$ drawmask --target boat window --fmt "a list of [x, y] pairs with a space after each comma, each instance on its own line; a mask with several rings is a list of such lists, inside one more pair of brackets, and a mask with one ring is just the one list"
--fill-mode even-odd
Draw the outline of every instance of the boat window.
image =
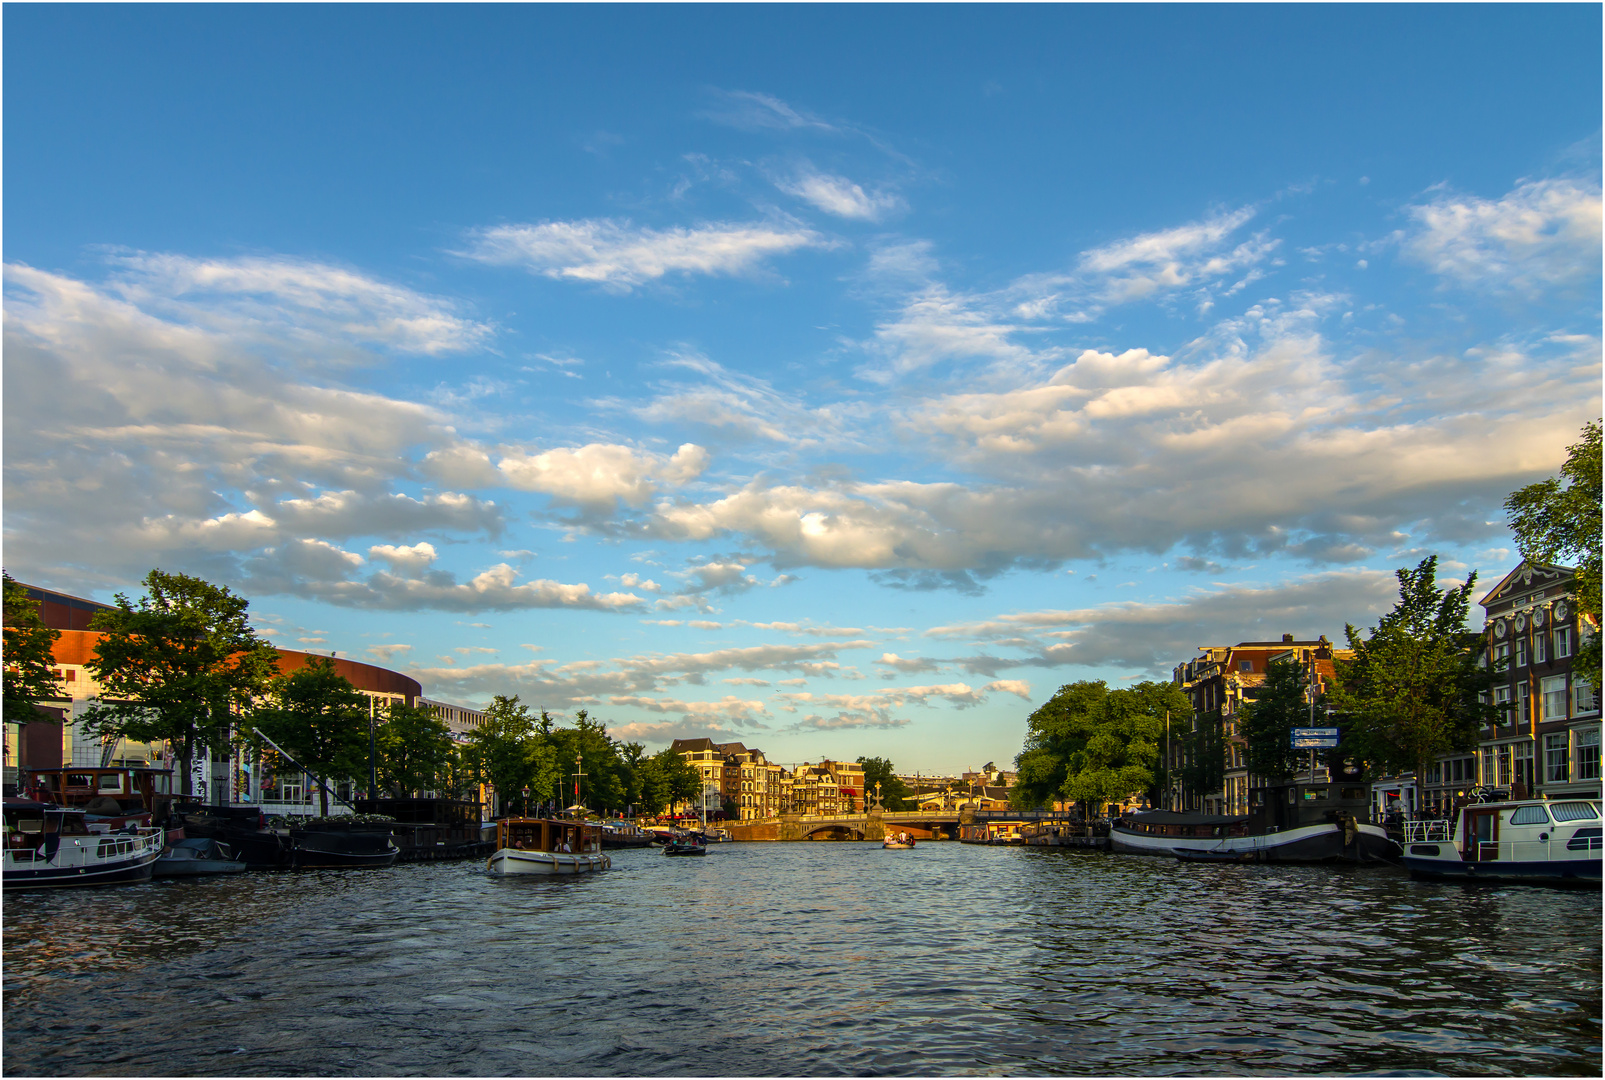
[[21, 833], [39, 833], [43, 831], [44, 827], [44, 823], [43, 819], [20, 819], [16, 825], [17, 831]]
[[1340, 792], [1340, 798], [1345, 800], [1366, 799], [1365, 788], [1342, 788]]
[[1323, 801], [1327, 799], [1327, 789], [1321, 788], [1316, 789], [1308, 789], [1303, 792], [1303, 796], [1305, 800], [1321, 800]]
[[105, 792], [121, 792], [123, 787], [121, 774], [103, 774], [99, 779], [99, 790]]
[[1564, 802], [1551, 805], [1551, 810], [1556, 821], [1560, 822], [1595, 818], [1599, 816], [1597, 808], [1592, 803], [1584, 802]]
[[93, 786], [93, 777], [88, 774], [68, 774], [66, 778], [66, 782], [68, 786], [90, 787]]
[[1511, 825], [1545, 824], [1549, 823], [1549, 817], [1542, 806], [1534, 805], [1520, 807], [1513, 811], [1509, 820]]

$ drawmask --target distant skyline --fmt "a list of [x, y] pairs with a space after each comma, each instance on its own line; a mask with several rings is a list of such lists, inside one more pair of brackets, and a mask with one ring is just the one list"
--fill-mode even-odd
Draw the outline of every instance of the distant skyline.
[[1600, 9], [1596, 6], [1083, 7], [6, 6], [5, 11], [4, 563], [15, 578], [106, 601], [158, 566], [231, 586], [273, 642], [404, 669], [434, 698], [481, 705], [500, 692], [560, 714], [584, 708], [653, 750], [679, 736], [742, 741], [783, 762], [882, 755], [909, 773], [1013, 765], [1030, 711], [1064, 682], [1164, 678], [1201, 645], [1324, 634], [1371, 623], [1395, 598], [1394, 570], [1437, 552], [1443, 576], [1493, 586], [1517, 559], [1500, 503], [1513, 488], [1554, 473], [1601, 401]]

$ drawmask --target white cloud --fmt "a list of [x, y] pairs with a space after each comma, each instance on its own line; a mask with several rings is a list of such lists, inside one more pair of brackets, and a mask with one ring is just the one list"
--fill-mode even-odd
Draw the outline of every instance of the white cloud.
[[658, 484], [683, 485], [700, 476], [711, 458], [706, 449], [687, 442], [670, 457], [638, 451], [620, 445], [592, 444], [572, 449], [560, 448], [534, 454], [508, 450], [495, 466], [507, 485], [519, 490], [538, 491], [580, 506], [604, 510], [616, 502], [639, 507], [655, 494]]
[[1597, 182], [1566, 179], [1525, 181], [1497, 201], [1443, 193], [1429, 203], [1411, 208], [1416, 227], [1404, 242], [1404, 253], [1442, 276], [1483, 288], [1517, 288], [1526, 291], [1598, 277], [1601, 261], [1601, 192]]
[[822, 211], [844, 218], [874, 222], [904, 207], [903, 200], [895, 194], [881, 191], [866, 192], [863, 187], [844, 177], [817, 171], [810, 166], [802, 168], [793, 175], [776, 178], [774, 182], [779, 189], [802, 199]]
[[549, 277], [593, 282], [624, 291], [672, 273], [735, 275], [750, 272], [767, 258], [805, 248], [825, 246], [827, 242], [817, 233], [801, 228], [755, 224], [714, 223], [692, 228], [656, 230], [613, 219], [588, 219], [579, 221], [497, 226], [477, 231], [467, 257], [490, 264], [517, 266]]
[[403, 656], [412, 650], [413, 646], [409, 644], [390, 643], [371, 646], [367, 647], [366, 651], [368, 655], [382, 662], [389, 663], [399, 656]]

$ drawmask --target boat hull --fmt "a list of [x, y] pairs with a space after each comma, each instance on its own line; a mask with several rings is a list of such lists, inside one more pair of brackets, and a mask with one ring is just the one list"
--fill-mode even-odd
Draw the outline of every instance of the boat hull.
[[1601, 882], [1601, 862], [1598, 858], [1569, 861], [1515, 861], [1465, 862], [1459, 859], [1411, 856], [1407, 854], [1402, 858], [1405, 865], [1415, 879], [1454, 882], [1478, 882], [1504, 884], [1541, 884], [1599, 886]]
[[883, 842], [882, 849], [891, 850], [910, 850], [916, 847], [914, 843], [906, 843]]
[[330, 832], [326, 833], [292, 833], [291, 866], [296, 869], [348, 869], [383, 868], [392, 865], [399, 856], [399, 850], [387, 834]]
[[579, 875], [611, 868], [611, 858], [605, 854], [548, 852], [513, 849], [501, 849], [492, 854], [487, 863], [487, 870], [492, 874], [506, 876], [535, 875]]
[[1136, 833], [1117, 826], [1111, 829], [1109, 839], [1110, 849], [1115, 853], [1171, 857], [1191, 861], [1220, 861], [1298, 863], [1343, 862], [1383, 862], [1396, 859], [1397, 846], [1381, 827], [1363, 823], [1356, 826], [1351, 843], [1342, 828], [1334, 824], [1322, 823], [1264, 835], [1214, 838], [1191, 838]]
[[676, 857], [681, 856], [704, 856], [708, 853], [705, 846], [669, 844], [663, 849], [666, 856]]

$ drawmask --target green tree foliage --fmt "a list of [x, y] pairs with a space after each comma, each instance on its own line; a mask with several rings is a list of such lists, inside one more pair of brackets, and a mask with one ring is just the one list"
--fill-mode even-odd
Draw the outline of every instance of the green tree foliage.
[[1170, 683], [1145, 682], [1126, 689], [1110, 691], [1102, 681], [1084, 681], [1063, 686], [1051, 699], [1029, 716], [1026, 745], [1016, 760], [1018, 779], [1010, 794], [1012, 805], [1036, 808], [1056, 799], [1070, 800], [1089, 808], [1153, 788], [1159, 743], [1163, 739], [1165, 714], [1191, 716], [1191, 705], [1185, 694]]
[[3, 580], [3, 704], [5, 719], [22, 725], [35, 715], [34, 704], [54, 699], [61, 693], [59, 680], [54, 671], [53, 646], [60, 636], [59, 631], [44, 626], [38, 602], [29, 597], [24, 588], [5, 573]]
[[702, 786], [702, 774], [681, 754], [667, 748], [648, 758], [642, 759], [638, 767], [640, 790], [639, 810], [643, 815], [653, 816], [660, 814], [677, 802], [689, 802], [700, 797]]
[[167, 741], [181, 760], [182, 793], [190, 794], [190, 762], [198, 745], [227, 749], [232, 719], [248, 711], [277, 671], [277, 650], [256, 635], [247, 618], [248, 601], [196, 577], [153, 569], [144, 580], [147, 593], [136, 606], [119, 593], [114, 610], [97, 612], [90, 628], [104, 633], [88, 666], [103, 689], [103, 702], [87, 712], [86, 726], [105, 737], [125, 737], [138, 741]]
[[[1305, 760], [1307, 752], [1291, 748], [1292, 728], [1309, 726], [1310, 711], [1307, 692], [1309, 683], [1308, 668], [1296, 660], [1283, 659], [1271, 663], [1257, 697], [1245, 703], [1240, 720], [1240, 730], [1247, 743], [1247, 765], [1252, 774], [1265, 778], [1281, 780], [1293, 775]], [[1317, 714], [1324, 718], [1324, 710], [1318, 701]]]
[[1465, 629], [1475, 573], [1460, 587], [1441, 591], [1436, 584], [1436, 556], [1428, 556], [1414, 569], [1399, 569], [1400, 599], [1366, 638], [1351, 624], [1345, 630], [1354, 658], [1336, 661], [1337, 679], [1330, 698], [1341, 715], [1344, 750], [1375, 768], [1395, 773], [1413, 770], [1421, 776], [1427, 762], [1440, 755], [1474, 747], [1480, 727], [1495, 720], [1494, 707], [1479, 700], [1492, 685], [1494, 673], [1480, 663], [1482, 635]]
[[1578, 610], [1592, 618], [1596, 632], [1579, 645], [1573, 668], [1597, 683], [1601, 665], [1601, 564], [1601, 423], [1597, 421], [1584, 426], [1582, 440], [1571, 447], [1560, 476], [1521, 488], [1508, 497], [1505, 504], [1518, 549], [1526, 560], [1535, 563], [1574, 565]]
[[538, 722], [516, 696], [496, 695], [486, 711], [487, 720], [471, 733], [464, 754], [465, 764], [479, 782], [488, 784], [495, 792], [502, 813], [510, 813], [515, 804], [524, 803], [522, 792], [527, 786], [534, 801], [559, 797], [559, 772], [555, 752], [544, 736], [552, 722], [544, 713]]
[[448, 725], [424, 706], [410, 707], [396, 700], [388, 706], [376, 734], [377, 759], [376, 768], [380, 787], [395, 797], [405, 797], [424, 790], [446, 790], [455, 748]]
[[576, 770], [576, 758], [585, 775], [581, 779], [580, 799], [587, 808], [605, 813], [623, 810], [631, 802], [630, 795], [635, 785], [632, 773], [621, 752], [621, 746], [607, 734], [605, 723], [591, 718], [586, 710], [579, 710], [573, 728], [553, 728], [545, 737], [553, 748], [556, 765], [564, 775], [563, 799], [572, 802], [575, 794], [573, 774]]
[[328, 816], [328, 781], [333, 777], [350, 777], [366, 773], [368, 742], [368, 699], [335, 669], [331, 659], [313, 656], [306, 667], [276, 678], [269, 685], [266, 702], [255, 711], [256, 727], [319, 781], [321, 814]]
[[856, 762], [863, 767], [866, 798], [872, 797], [878, 783], [882, 809], [889, 811], [900, 811], [916, 809], [917, 805], [910, 801], [913, 793], [897, 776], [892, 762], [884, 758], [860, 756]]
[[1223, 787], [1226, 761], [1226, 743], [1221, 714], [1218, 709], [1197, 715], [1191, 726], [1178, 740], [1175, 713], [1172, 714], [1172, 739], [1179, 742], [1182, 764], [1176, 773], [1190, 804], [1197, 805], [1197, 798], [1207, 792], [1219, 791]]

